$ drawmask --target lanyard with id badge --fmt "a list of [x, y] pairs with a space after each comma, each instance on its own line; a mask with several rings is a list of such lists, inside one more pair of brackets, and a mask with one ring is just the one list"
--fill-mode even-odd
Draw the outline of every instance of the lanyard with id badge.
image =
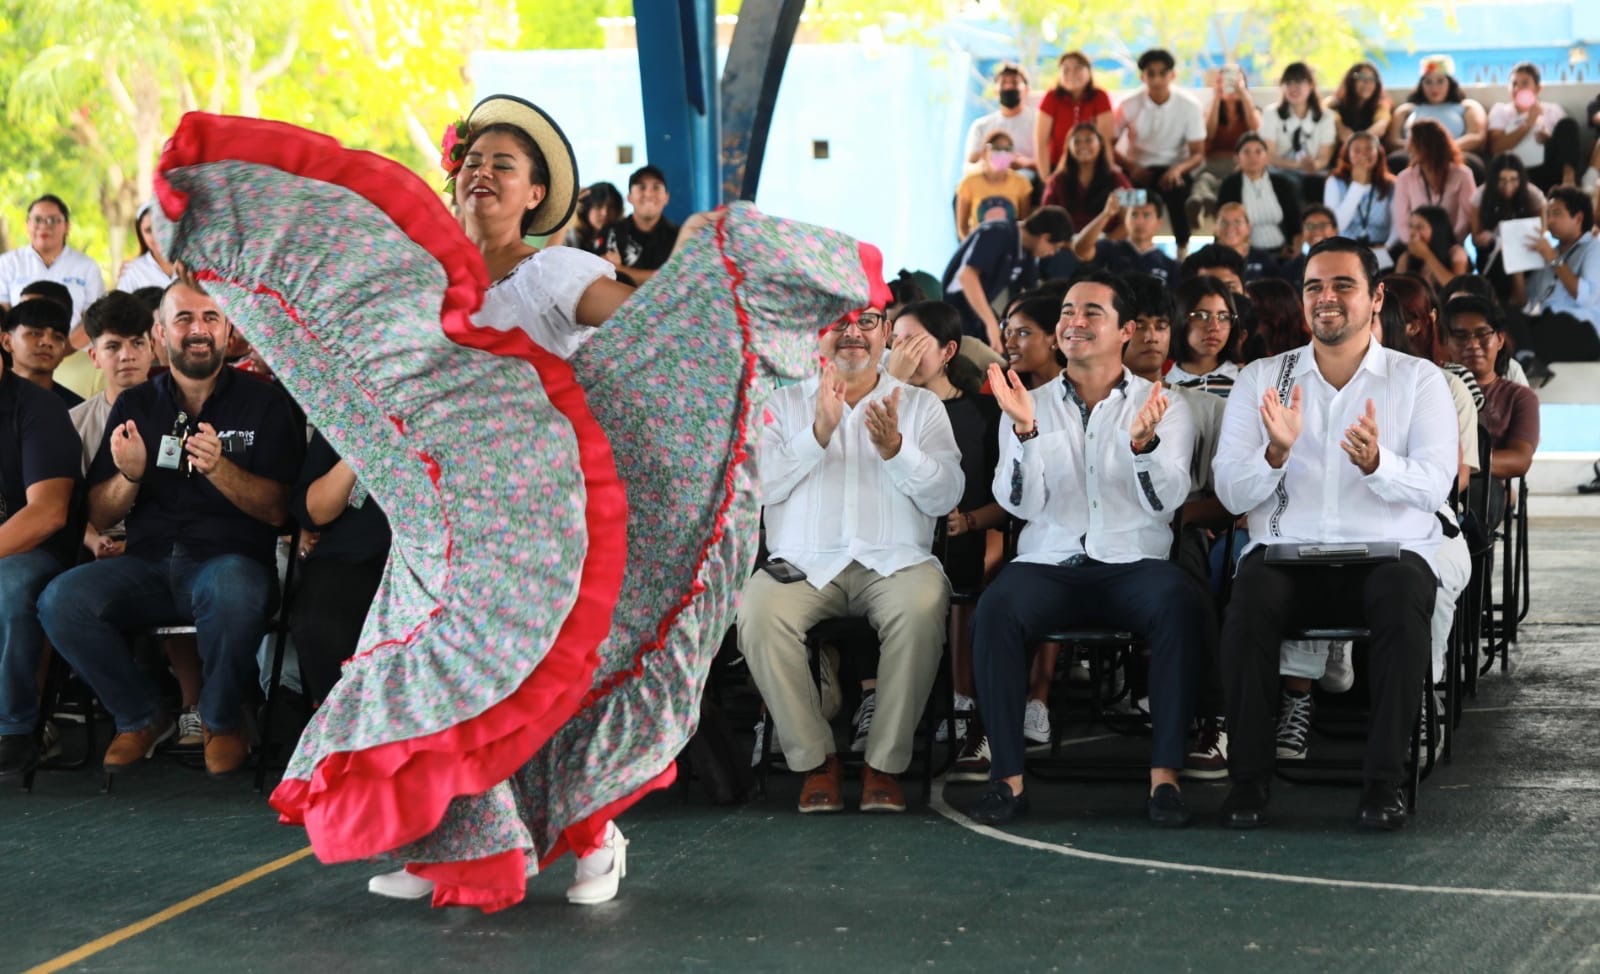
[[187, 461], [184, 445], [190, 433], [187, 425], [188, 421], [187, 414], [180, 410], [177, 414], [170, 433], [161, 437], [157, 452], [156, 465], [159, 469], [174, 470], [183, 470], [186, 475], [192, 470]]
[[1550, 277], [1542, 293], [1527, 306], [1526, 313], [1533, 315], [1541, 314], [1547, 310], [1550, 299], [1555, 295], [1557, 288], [1562, 287], [1557, 269], [1561, 265], [1567, 265], [1575, 269], [1578, 264], [1574, 257], [1581, 256], [1589, 245], [1589, 240], [1583, 239], [1560, 256], [1549, 268]]

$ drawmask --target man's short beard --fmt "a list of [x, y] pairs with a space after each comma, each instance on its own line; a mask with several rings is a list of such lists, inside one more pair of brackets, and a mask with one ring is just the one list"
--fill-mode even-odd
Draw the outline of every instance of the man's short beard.
[[834, 367], [839, 373], [856, 374], [876, 368], [876, 362], [869, 354], [858, 363], [847, 360], [841, 355], [836, 353], [833, 360]]
[[190, 379], [201, 380], [210, 378], [218, 374], [225, 363], [224, 358], [213, 346], [209, 352], [216, 357], [215, 364], [204, 368], [194, 364], [190, 356], [180, 346], [176, 348], [168, 346], [168, 357], [171, 368]]

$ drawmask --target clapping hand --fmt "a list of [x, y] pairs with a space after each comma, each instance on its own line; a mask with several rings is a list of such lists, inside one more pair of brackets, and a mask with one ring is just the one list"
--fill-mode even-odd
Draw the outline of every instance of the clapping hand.
[[902, 437], [898, 428], [898, 408], [902, 390], [897, 386], [889, 396], [868, 402], [864, 420], [869, 437], [883, 459], [887, 461], [897, 455], [902, 445]]
[[1156, 430], [1169, 405], [1169, 400], [1161, 383], [1155, 383], [1149, 396], [1136, 416], [1130, 431], [1131, 446], [1136, 452], [1144, 448], [1156, 434]]
[[110, 445], [113, 461], [118, 470], [129, 480], [137, 482], [144, 476], [147, 465], [147, 453], [144, 441], [135, 423], [130, 419], [113, 431], [110, 437]]
[[1302, 388], [1297, 385], [1293, 390], [1288, 406], [1283, 405], [1276, 390], [1269, 390], [1263, 397], [1260, 412], [1268, 436], [1267, 459], [1271, 466], [1280, 467], [1287, 457], [1302, 430]]
[[1016, 432], [1024, 434], [1034, 427], [1035, 419], [1034, 404], [1031, 394], [1015, 370], [1004, 370], [996, 363], [990, 366], [988, 374], [990, 388], [998, 405], [1012, 421]]
[[1368, 398], [1364, 415], [1345, 431], [1345, 438], [1340, 445], [1351, 461], [1366, 475], [1371, 475], [1377, 468], [1380, 456], [1379, 432], [1374, 401]]
[[825, 448], [842, 419], [845, 397], [845, 383], [838, 375], [834, 366], [830, 360], [824, 363], [821, 371], [815, 409], [813, 433], [818, 443]]

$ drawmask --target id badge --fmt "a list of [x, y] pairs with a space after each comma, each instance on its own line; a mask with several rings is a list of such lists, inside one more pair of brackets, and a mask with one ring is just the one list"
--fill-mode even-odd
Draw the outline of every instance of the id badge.
[[159, 469], [176, 470], [180, 469], [183, 455], [183, 440], [179, 437], [172, 435], [166, 435], [161, 438], [158, 450], [156, 465]]

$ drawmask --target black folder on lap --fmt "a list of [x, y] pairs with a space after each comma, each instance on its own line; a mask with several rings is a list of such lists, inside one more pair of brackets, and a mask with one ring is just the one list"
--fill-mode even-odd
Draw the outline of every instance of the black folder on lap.
[[1392, 541], [1371, 542], [1275, 543], [1267, 545], [1266, 563], [1281, 566], [1325, 566], [1371, 564], [1400, 560], [1400, 545]]

